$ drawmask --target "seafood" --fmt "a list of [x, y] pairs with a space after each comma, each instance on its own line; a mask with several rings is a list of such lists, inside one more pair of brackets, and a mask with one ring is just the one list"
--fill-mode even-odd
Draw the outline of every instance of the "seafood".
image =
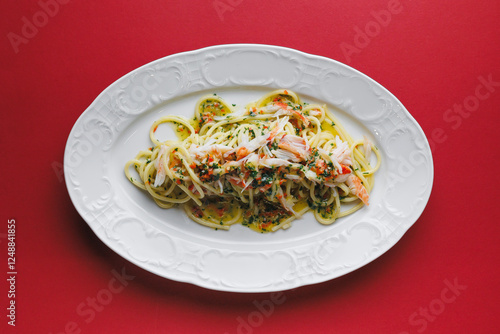
[[350, 174], [346, 181], [346, 182], [349, 187], [350, 191], [360, 199], [362, 200], [365, 205], [369, 205], [369, 197], [368, 193], [366, 189], [363, 185], [360, 179], [356, 175], [352, 174]]
[[[182, 205], [189, 217], [199, 223], [217, 229], [226, 229], [238, 221], [261, 232], [267, 232], [289, 227], [292, 220], [311, 210], [318, 221], [323, 224], [331, 224], [338, 218], [353, 212], [368, 204], [374, 180], [373, 175], [380, 164], [380, 155], [375, 145], [366, 137], [361, 141], [354, 141], [324, 105], [302, 103], [295, 93], [285, 90], [277, 90], [266, 95], [256, 102], [251, 102], [244, 108], [236, 108], [236, 104], [229, 104], [213, 93], [199, 99], [195, 108], [195, 117], [190, 120], [180, 116], [168, 115], [156, 120], [150, 130], [150, 138], [155, 145], [147, 151], [143, 150], [125, 165], [125, 174], [134, 185], [149, 192], [158, 205], [165, 208]], [[175, 123], [179, 140], [158, 141], [155, 136], [155, 130], [158, 125], [167, 122]], [[129, 167], [133, 165], [142, 182], [130, 175]], [[370, 155], [375, 152], [378, 166], [371, 168]], [[351, 201], [354, 205], [342, 206]]]

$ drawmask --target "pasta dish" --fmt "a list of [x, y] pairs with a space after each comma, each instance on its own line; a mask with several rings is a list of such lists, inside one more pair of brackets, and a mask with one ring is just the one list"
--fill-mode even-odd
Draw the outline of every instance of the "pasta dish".
[[[374, 185], [374, 174], [381, 164], [380, 153], [368, 138], [354, 140], [325, 105], [302, 103], [296, 93], [280, 88], [241, 108], [227, 102], [216, 94], [204, 96], [196, 102], [194, 119], [189, 119], [181, 116], [167, 115], [153, 122], [149, 134], [153, 146], [138, 153], [136, 157], [125, 164], [125, 176], [136, 186], [146, 191], [160, 207], [167, 209], [176, 206], [182, 206], [186, 213], [193, 221], [212, 228], [228, 230], [231, 225], [240, 223], [256, 231], [264, 233], [288, 228], [294, 220], [311, 210], [319, 223], [327, 225], [358, 210], [369, 203], [369, 195]], [[178, 136], [177, 140], [159, 141], [155, 136], [158, 126], [167, 123], [172, 124]], [[374, 168], [370, 163], [372, 152], [377, 156]]]

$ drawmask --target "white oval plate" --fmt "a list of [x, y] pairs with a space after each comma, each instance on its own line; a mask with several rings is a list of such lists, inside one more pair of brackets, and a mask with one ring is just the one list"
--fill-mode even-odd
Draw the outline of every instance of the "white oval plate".
[[[265, 292], [289, 289], [332, 279], [352, 271], [374, 260], [395, 244], [422, 213], [430, 195], [433, 179], [433, 167], [431, 151], [423, 131], [402, 104], [387, 90], [365, 75], [337, 61], [281, 47], [243, 44], [216, 46], [166, 57], [143, 66], [124, 76], [104, 90], [76, 122], [68, 138], [64, 160], [65, 179], [70, 196], [78, 212], [102, 241], [121, 256], [140, 267], [169, 279], [191, 283], [211, 289], [240, 292]], [[230, 103], [243, 104], [254, 100], [275, 88], [288, 88], [299, 94], [303, 101], [326, 103], [355, 139], [365, 134], [372, 139], [381, 151], [383, 159], [382, 165], [376, 176], [369, 206], [328, 226], [320, 225], [310, 213], [295, 221], [290, 229], [262, 235], [240, 225], [234, 226], [228, 231], [216, 231], [191, 222], [180, 209], [161, 210], [143, 191], [134, 187], [126, 178], [123, 171], [124, 164], [140, 150], [152, 146], [147, 135], [152, 122], [167, 113], [193, 117], [195, 101], [204, 93], [217, 93]]]

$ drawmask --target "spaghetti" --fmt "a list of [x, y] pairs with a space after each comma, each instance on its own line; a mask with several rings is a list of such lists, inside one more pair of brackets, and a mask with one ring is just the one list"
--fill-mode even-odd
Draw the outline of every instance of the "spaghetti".
[[[167, 208], [181, 205], [192, 220], [208, 227], [227, 230], [231, 225], [240, 223], [262, 233], [290, 227], [292, 221], [312, 210], [317, 221], [326, 225], [331, 224], [338, 218], [349, 215], [368, 204], [370, 192], [374, 184], [374, 174], [380, 165], [381, 159], [378, 149], [366, 138], [355, 142], [325, 105], [303, 103], [293, 91], [280, 89], [272, 92], [241, 109], [237, 109], [215, 94], [202, 97], [196, 102], [194, 119], [170, 115], [162, 117], [153, 123], [149, 134], [154, 146], [147, 150], [140, 151], [135, 158], [125, 164], [125, 174], [134, 185], [148, 192], [160, 207]], [[159, 141], [155, 136], [156, 128], [163, 123], [172, 123], [180, 135], [178, 140]], [[377, 160], [375, 167], [370, 164], [371, 151], [375, 153]], [[139, 177], [134, 179], [130, 170], [133, 165]]]

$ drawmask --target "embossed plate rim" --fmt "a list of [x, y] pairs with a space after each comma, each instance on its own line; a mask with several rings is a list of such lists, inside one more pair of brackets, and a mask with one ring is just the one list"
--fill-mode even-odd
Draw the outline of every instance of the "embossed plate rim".
[[[432, 155], [425, 135], [416, 121], [392, 93], [364, 74], [346, 65], [331, 59], [283, 47], [254, 44], [232, 44], [214, 46], [167, 56], [144, 65], [123, 76], [105, 89], [77, 120], [68, 138], [65, 152], [64, 169], [66, 183], [70, 197], [78, 212], [102, 241], [121, 256], [144, 269], [166, 278], [189, 283], [216, 290], [242, 292], [265, 292], [291, 289], [299, 286], [327, 281], [355, 270], [374, 260], [399, 241], [402, 236], [416, 221], [424, 209], [430, 196], [433, 179]], [[278, 62], [283, 62], [285, 57], [298, 57], [294, 59], [304, 67], [307, 59], [310, 63], [329, 64], [325, 75], [341, 76], [350, 75], [348, 82], [361, 83], [380, 96], [382, 101], [390, 106], [383, 106], [381, 115], [389, 119], [386, 111], [398, 110], [397, 117], [408, 121], [404, 129], [419, 140], [420, 150], [426, 159], [425, 167], [427, 182], [420, 195], [417, 207], [409, 219], [399, 219], [395, 229], [388, 232], [384, 230], [388, 228], [381, 222], [375, 227], [364, 221], [346, 229], [344, 234], [326, 235], [320, 239], [324, 245], [307, 248], [311, 245], [297, 245], [294, 256], [291, 249], [255, 252], [247, 251], [236, 252], [225, 249], [217, 249], [222, 260], [229, 260], [232, 253], [242, 257], [249, 255], [269, 261], [272, 256], [289, 256], [293, 267], [282, 277], [277, 277], [269, 284], [251, 286], [227, 281], [227, 277], [216, 277], [203, 267], [206, 254], [211, 254], [216, 251], [213, 246], [199, 245], [189, 240], [175, 240], [174, 243], [185, 243], [183, 251], [189, 252], [190, 247], [206, 250], [199, 259], [190, 264], [197, 266], [194, 274], [187, 275], [178, 269], [182, 264], [176, 263], [174, 259], [151, 259], [139, 260], [131, 254], [135, 250], [129, 245], [120, 244], [119, 236], [114, 235], [114, 228], [126, 223], [133, 218], [112, 214], [109, 218], [108, 212], [91, 212], [82, 207], [85, 194], [71, 185], [75, 183], [75, 175], [71, 160], [77, 146], [87, 116], [92, 113], [102, 112], [106, 105], [102, 100], [110, 97], [119, 100], [122, 96], [115, 91], [121, 86], [125, 90], [129, 82], [163, 64], [168, 68], [169, 62], [178, 61], [181, 65], [189, 56], [198, 59], [198, 63], [190, 66], [198, 66], [199, 73], [203, 73], [202, 63], [208, 59], [217, 59], [218, 55], [239, 51], [243, 52], [252, 51], [278, 54]], [[328, 265], [324, 265], [329, 259], [320, 254], [323, 246], [329, 245], [334, 248], [341, 238], [352, 236], [352, 232], [358, 227], [373, 228], [381, 240], [375, 240], [375, 246], [367, 256], [353, 265], [344, 264], [328, 271]], [[133, 117], [141, 114], [156, 104], [194, 92], [189, 90], [200, 83], [181, 76], [181, 80], [187, 80], [187, 84], [167, 98], [161, 95], [149, 94], [145, 109], [136, 113], [129, 113], [123, 120], [123, 125], [133, 121]], [[227, 78], [218, 84], [205, 78], [207, 87], [202, 89], [239, 86]], [[110, 101], [111, 105], [117, 107], [113, 112], [115, 116], [126, 111], [127, 107], [118, 101]], [[169, 238], [173, 238], [149, 226], [143, 225], [144, 231]], [[297, 91], [301, 95], [301, 89], [312, 88], [300, 80], [301, 73], [294, 85], [302, 84]], [[262, 87], [271, 87], [279, 79], [263, 80]], [[384, 212], [395, 220], [398, 210], [394, 212]], [[305, 260], [296, 254], [302, 250], [305, 254]], [[352, 107], [351, 116], [356, 117]], [[99, 221], [99, 217], [105, 220], [103, 224]], [[317, 99], [323, 99], [318, 92]], [[351, 108], [348, 104], [341, 108]], [[306, 275], [303, 270], [311, 271]], [[103, 198], [102, 201], [114, 200]], [[148, 224], [141, 220], [140, 224]]]

